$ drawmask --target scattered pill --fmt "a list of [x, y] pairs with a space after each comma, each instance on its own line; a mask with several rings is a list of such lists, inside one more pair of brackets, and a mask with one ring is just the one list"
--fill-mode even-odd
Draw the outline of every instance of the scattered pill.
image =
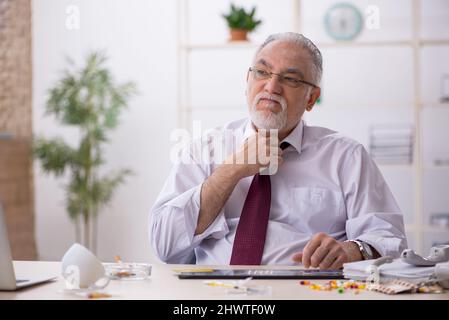
[[340, 293], [344, 293], [346, 289], [347, 290], [353, 290], [354, 294], [360, 294], [361, 290], [367, 289], [365, 283], [358, 283], [352, 280], [346, 281], [341, 281], [331, 280], [326, 283], [322, 284], [318, 284], [307, 280], [302, 280], [298, 282], [300, 285], [307, 286], [312, 290], [321, 291], [329, 291], [336, 290]]

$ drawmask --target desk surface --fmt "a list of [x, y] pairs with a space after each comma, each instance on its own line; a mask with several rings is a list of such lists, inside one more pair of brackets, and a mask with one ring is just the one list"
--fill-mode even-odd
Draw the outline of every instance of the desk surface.
[[[305, 286], [299, 285], [299, 280], [254, 280], [255, 284], [271, 286], [273, 293], [269, 296], [241, 295], [226, 295], [225, 288], [217, 287], [212, 287], [204, 285], [202, 280], [179, 280], [172, 269], [176, 267], [184, 267], [179, 265], [172, 265], [154, 264], [150, 279], [142, 281], [128, 281], [112, 280], [105, 291], [113, 296], [107, 299], [138, 299], [161, 300], [237, 300], [241, 299], [260, 300], [296, 300], [300, 299], [311, 300], [339, 300], [343, 299], [354, 300], [400, 299], [437, 300], [449, 300], [449, 291], [443, 294], [411, 294], [389, 295], [363, 290], [358, 294], [354, 294], [353, 290], [348, 290], [341, 295], [337, 290], [329, 291], [320, 291], [312, 290]], [[18, 278], [25, 276], [59, 275], [58, 280], [12, 292], [0, 292], [0, 300], [5, 299], [85, 299], [78, 296], [62, 293], [65, 283], [60, 276], [60, 262], [45, 262], [15, 261], [14, 265], [16, 274]], [[313, 280], [314, 283], [325, 283], [327, 280]], [[279, 267], [284, 269], [287, 267]]]

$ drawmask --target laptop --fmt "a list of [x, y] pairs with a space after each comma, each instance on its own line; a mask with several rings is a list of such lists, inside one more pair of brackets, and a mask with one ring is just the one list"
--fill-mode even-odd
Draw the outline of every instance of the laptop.
[[6, 224], [1, 204], [0, 205], [0, 291], [12, 291], [20, 289], [52, 280], [56, 278], [56, 276], [52, 277], [21, 277], [20, 279], [16, 279], [13, 264], [9, 242], [7, 233]]

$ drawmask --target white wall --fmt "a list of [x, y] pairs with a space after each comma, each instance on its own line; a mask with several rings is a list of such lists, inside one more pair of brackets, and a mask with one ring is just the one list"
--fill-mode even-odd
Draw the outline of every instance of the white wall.
[[[118, 253], [126, 260], [154, 261], [147, 239], [147, 215], [169, 171], [169, 133], [176, 125], [177, 52], [176, 47], [176, 0], [33, 0], [34, 132], [48, 136], [62, 134], [73, 142], [78, 138], [75, 131], [60, 128], [52, 119], [43, 116], [47, 89], [53, 85], [64, 65], [64, 55], [68, 54], [80, 62], [89, 49], [106, 48], [111, 58], [109, 64], [117, 79], [124, 81], [132, 80], [137, 82], [140, 93], [132, 102], [129, 110], [124, 113], [121, 126], [116, 131], [106, 152], [108, 168], [129, 167], [136, 173], [118, 191], [109, 208], [102, 213], [99, 222], [99, 258], [109, 260]], [[413, 67], [412, 52], [410, 46], [386, 46], [382, 47], [324, 47], [323, 100], [308, 117], [309, 122], [335, 129], [354, 138], [367, 145], [369, 125], [381, 123], [414, 123]], [[193, 107], [192, 120], [202, 120], [202, 128], [214, 126], [246, 114], [244, 87], [246, 69], [250, 64], [255, 48], [193, 50], [188, 63], [191, 71], [189, 91], [191, 99], [188, 105]], [[65, 211], [63, 181], [44, 176], [35, 165], [36, 234], [40, 259], [57, 261], [74, 240], [74, 231]], [[363, 11], [370, 4], [378, 5], [381, 13], [381, 28], [377, 30], [363, 30], [356, 41], [408, 41], [412, 34], [412, 6], [410, 0], [361, 0], [353, 2]], [[230, 0], [190, 0], [189, 40], [198, 44], [224, 43], [229, 35], [221, 14], [228, 10]], [[257, 3], [259, 16], [265, 23], [249, 37], [255, 42], [260, 42], [271, 33], [294, 30], [293, 0], [235, 0], [247, 7]], [[444, 119], [449, 115], [447, 108], [423, 110], [424, 161], [430, 164], [435, 157], [445, 158], [449, 157], [446, 139], [434, 138], [449, 135]], [[435, 46], [422, 49], [422, 97], [426, 104], [435, 104], [439, 96], [439, 80], [442, 72], [447, 72], [447, 46]], [[407, 223], [421, 223], [415, 220], [413, 168], [384, 168], [383, 172], [406, 216]], [[445, 0], [425, 0], [422, 9], [422, 36], [431, 39], [447, 38], [449, 34], [449, 2]], [[332, 41], [323, 28], [324, 13], [336, 0], [303, 0], [301, 27], [304, 33], [319, 44]], [[77, 5], [80, 10], [80, 30], [68, 30], [65, 26], [67, 5]], [[442, 185], [434, 182], [436, 177], [425, 174], [426, 189]], [[448, 210], [447, 197], [439, 196], [442, 201], [435, 210]], [[430, 197], [423, 204], [434, 202]]]
[[[75, 142], [77, 138], [76, 131], [61, 128], [52, 118], [44, 116], [47, 90], [54, 84], [65, 64], [64, 56], [68, 55], [80, 63], [91, 49], [106, 49], [110, 58], [108, 65], [118, 81], [136, 81], [140, 94], [131, 101], [129, 109], [123, 113], [121, 124], [111, 137], [111, 142], [105, 151], [108, 169], [123, 167], [131, 168], [135, 173], [118, 190], [110, 206], [102, 212], [99, 219], [98, 256], [105, 261], [113, 260], [114, 255], [118, 254], [128, 261], [152, 261], [152, 253], [147, 240], [147, 215], [169, 170], [169, 132], [176, 126], [176, 1], [72, 0], [34, 0], [33, 6], [33, 111], [34, 133], [47, 136], [62, 135], [70, 141]], [[36, 234], [39, 258], [43, 260], [59, 260], [75, 239], [74, 229], [65, 211], [63, 180], [45, 176], [35, 164]], [[70, 30], [66, 28], [66, 10], [69, 5], [78, 6], [80, 14], [80, 30]]]
[[[300, 10], [300, 31], [317, 44], [323, 56], [322, 102], [304, 117], [309, 124], [328, 127], [359, 141], [368, 149], [369, 143], [369, 128], [373, 125], [417, 125], [415, 114], [415, 81], [413, 48], [410, 44], [413, 38], [413, 0], [364, 0], [350, 1], [366, 18], [368, 6], [376, 6], [379, 10], [379, 28], [364, 28], [354, 41], [337, 45], [324, 28], [324, 18], [328, 9], [341, 1], [335, 0], [301, 0], [299, 8], [294, 6], [294, 0], [269, 1], [234, 0], [233, 2], [249, 7], [257, 3], [257, 16], [263, 19], [262, 27], [249, 36], [253, 43], [259, 43], [271, 33], [294, 30], [294, 9]], [[202, 46], [192, 49], [189, 55], [190, 79], [188, 85], [190, 96], [186, 104], [192, 108], [191, 119], [202, 121], [203, 126], [214, 126], [245, 114], [244, 86], [246, 71], [253, 57], [255, 46], [215, 48], [204, 49], [204, 45], [227, 42], [228, 34], [220, 14], [228, 10], [229, 0], [190, 0], [189, 41]], [[449, 12], [449, 0], [423, 0], [418, 2], [420, 20], [419, 35], [424, 40], [445, 40], [446, 44], [426, 45], [421, 48], [419, 61], [421, 77], [419, 81], [423, 109], [418, 116], [421, 121], [423, 159], [426, 166], [431, 166], [436, 159], [449, 159], [449, 149], [445, 138], [449, 137], [447, 122], [449, 114], [448, 104], [439, 104], [442, 74], [448, 74]], [[413, 166], [384, 165], [380, 168], [404, 214], [411, 247], [427, 253], [431, 243], [449, 241], [449, 232], [445, 229], [428, 228], [430, 213], [449, 212], [449, 200], [445, 195], [449, 168], [427, 168], [423, 170], [422, 195], [416, 193], [416, 186], [420, 181]], [[431, 230], [423, 235], [421, 228]], [[416, 201], [422, 196], [423, 204]], [[385, 45], [371, 45], [381, 42]], [[365, 43], [359, 46], [352, 44]]]

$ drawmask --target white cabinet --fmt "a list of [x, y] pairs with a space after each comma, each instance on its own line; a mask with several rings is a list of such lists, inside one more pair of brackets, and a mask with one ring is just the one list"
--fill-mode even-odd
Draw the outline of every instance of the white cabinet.
[[449, 241], [449, 228], [431, 226], [429, 217], [434, 212], [449, 214], [449, 124], [449, 103], [439, 100], [442, 93], [442, 77], [449, 74], [449, 0], [360, 0], [352, 2], [366, 18], [369, 6], [376, 6], [379, 11], [379, 28], [364, 28], [356, 40], [345, 42], [335, 42], [325, 31], [323, 19], [328, 8], [340, 1], [326, 0], [232, 1], [248, 8], [257, 4], [257, 17], [263, 20], [261, 27], [250, 35], [251, 42], [229, 43], [227, 26], [221, 15], [228, 10], [230, 1], [224, 0], [178, 0], [179, 37], [178, 42], [178, 102], [179, 126], [190, 129], [194, 120], [200, 120], [203, 129], [221, 125], [228, 121], [246, 116], [245, 84], [247, 71], [257, 47], [269, 34], [286, 31], [305, 33], [322, 51], [324, 64], [321, 102], [304, 118], [310, 123], [334, 129], [359, 141], [369, 150], [369, 128], [374, 125], [411, 125], [414, 129], [413, 163], [406, 165], [379, 165], [404, 214], [409, 242], [409, 246], [425, 254], [431, 244]]

